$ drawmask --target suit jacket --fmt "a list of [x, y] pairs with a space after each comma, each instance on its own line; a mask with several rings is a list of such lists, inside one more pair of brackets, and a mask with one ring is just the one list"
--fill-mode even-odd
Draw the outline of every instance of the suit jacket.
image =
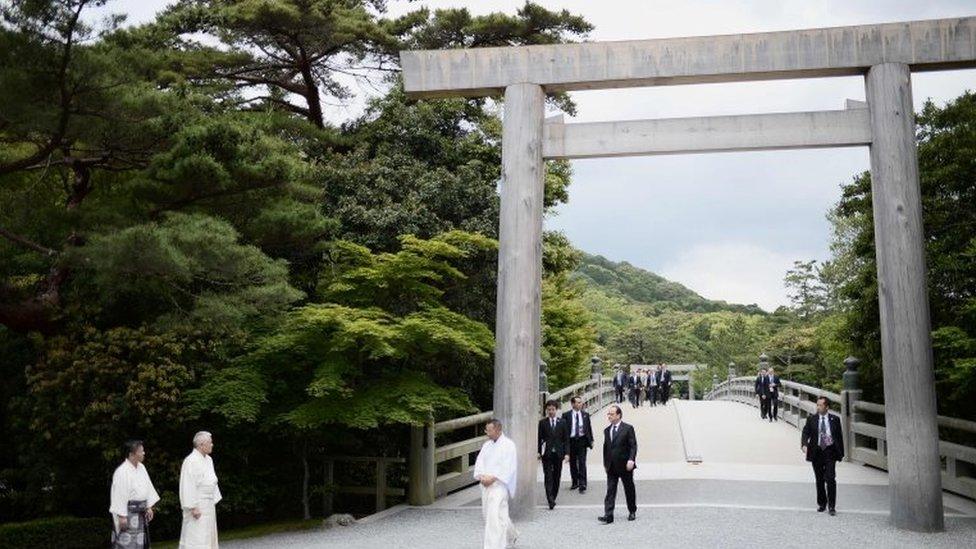
[[642, 383], [640, 378], [638, 375], [634, 374], [629, 377], [628, 383], [628, 387], [632, 389], [634, 388], [638, 388], [642, 387]]
[[758, 375], [755, 381], [755, 394], [760, 396], [764, 394], [762, 386], [763, 386], [763, 380], [766, 376]]
[[618, 373], [614, 375], [613, 382], [613, 386], [616, 388], [620, 387], [624, 387], [627, 385], [628, 379], [626, 375], [622, 372], [618, 372]]
[[555, 428], [551, 427], [550, 417], [545, 417], [539, 421], [538, 428], [538, 448], [537, 453], [543, 455], [543, 445], [545, 442], [545, 455], [558, 455], [560, 459], [567, 454], [569, 449], [569, 428], [562, 418], [557, 417]]
[[775, 376], [767, 376], [766, 381], [764, 385], [765, 394], [770, 397], [771, 400], [776, 400], [778, 399], [780, 383], [780, 377], [773, 375]]
[[656, 377], [658, 385], [662, 385], [666, 387], [671, 384], [672, 379], [671, 370], [665, 371], [660, 371], [656, 373]]
[[[582, 415], [583, 431], [583, 436], [586, 438], [588, 447], [592, 447], [594, 438], [593, 433], [590, 416], [590, 414], [584, 410], [580, 410], [580, 414]], [[573, 423], [572, 415], [573, 410], [565, 412], [562, 416], [563, 420], [569, 433], [571, 439], [573, 435], [572, 431]]]
[[[807, 447], [806, 461], [813, 461], [816, 459], [822, 459], [824, 453], [819, 446], [819, 414], [814, 414], [808, 417], [801, 433], [801, 446]], [[840, 419], [838, 416], [828, 413], [828, 419], [833, 445], [827, 448], [833, 448], [832, 456], [837, 461], [841, 461], [844, 456], [844, 448], [843, 437]]]
[[612, 424], [605, 428], [604, 433], [603, 460], [605, 469], [610, 470], [611, 468], [618, 473], [626, 472], [626, 465], [627, 461], [636, 461], [637, 449], [636, 435], [633, 427], [629, 424], [620, 421], [616, 436], [611, 443], [610, 436]]

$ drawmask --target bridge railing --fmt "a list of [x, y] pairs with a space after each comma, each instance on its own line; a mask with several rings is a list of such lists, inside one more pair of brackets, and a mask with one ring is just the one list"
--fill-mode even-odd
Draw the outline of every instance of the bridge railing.
[[[830, 405], [830, 413], [838, 416], [841, 420], [845, 449], [845, 460], [860, 463], [887, 470], [888, 462], [884, 405], [861, 400], [861, 391], [857, 385], [857, 359], [845, 360], [844, 389], [839, 394], [815, 387], [790, 381], [782, 381], [779, 401], [780, 417], [800, 430], [808, 416], [816, 413], [816, 400], [823, 395]], [[942, 460], [942, 485], [945, 490], [976, 499], [976, 430], [976, 422], [957, 418], [937, 416], [940, 433], [939, 449]], [[705, 396], [705, 400], [730, 400], [757, 407], [760, 403], [755, 388], [755, 377], [734, 377], [713, 387]]]
[[[389, 487], [389, 469], [407, 461], [401, 457], [329, 456], [324, 459], [323, 491], [323, 508], [325, 516], [331, 515], [333, 511], [333, 498], [336, 493], [374, 496], [374, 507], [377, 512], [386, 509], [388, 497], [403, 497], [407, 492], [401, 487]], [[366, 485], [361, 484], [367, 480], [360, 474], [356, 485], [342, 485], [336, 483], [336, 463], [353, 464], [362, 464], [375, 469], [375, 481]], [[393, 472], [402, 474], [402, 470]]]
[[[412, 428], [409, 463], [409, 477], [408, 500], [413, 505], [429, 505], [437, 498], [456, 490], [476, 483], [471, 475], [472, 457], [476, 455], [487, 438], [481, 429], [493, 416], [492, 410], [471, 415]], [[611, 377], [592, 379], [575, 384], [550, 394], [540, 393], [540, 418], [545, 401], [554, 399], [560, 403], [560, 411], [569, 410], [572, 396], [580, 395], [587, 409], [598, 409], [612, 402], [614, 394]], [[438, 445], [438, 434], [443, 439], [453, 440]]]

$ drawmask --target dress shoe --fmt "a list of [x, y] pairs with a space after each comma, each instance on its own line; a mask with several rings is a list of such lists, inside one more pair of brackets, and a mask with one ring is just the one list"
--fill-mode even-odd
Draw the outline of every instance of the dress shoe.
[[836, 515], [836, 511], [834, 508], [830, 508], [832, 509], [829, 509], [829, 515], [834, 516]]
[[636, 516], [635, 513], [629, 513], [628, 517], [628, 521], [632, 521], [636, 520]]
[[826, 507], [824, 506], [820, 506], [817, 508], [817, 512], [824, 512], [826, 509]]
[[572, 484], [570, 488], [568, 489], [572, 490], [576, 490], [578, 487], [578, 485], [576, 484]]
[[549, 508], [550, 510], [554, 509], [555, 505], [555, 502], [549, 502]]
[[605, 516], [607, 515], [598, 517], [599, 521], [606, 524], [610, 524], [614, 522], [613, 516]]
[[579, 493], [582, 494], [586, 493], [586, 488], [584, 487], [580, 487], [579, 489]]

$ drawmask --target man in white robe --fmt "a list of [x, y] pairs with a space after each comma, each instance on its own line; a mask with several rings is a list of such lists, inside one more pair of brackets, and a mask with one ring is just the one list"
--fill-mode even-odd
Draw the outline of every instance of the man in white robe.
[[183, 517], [179, 549], [218, 549], [218, 539], [215, 506], [222, 498], [219, 488], [211, 454], [213, 447], [213, 441], [210, 433], [202, 431], [195, 435], [193, 441], [194, 449], [183, 461], [180, 479], [180, 500]]
[[149, 548], [147, 523], [153, 519], [153, 507], [160, 499], [143, 464], [145, 457], [144, 442], [137, 440], [130, 440], [125, 443], [126, 459], [116, 468], [112, 480], [109, 511], [113, 519], [113, 547], [123, 549]]
[[482, 509], [485, 522], [484, 541], [483, 549], [503, 549], [514, 545], [518, 534], [509, 516], [508, 505], [509, 499], [515, 495], [516, 487], [517, 456], [515, 443], [502, 433], [502, 423], [494, 418], [486, 426], [485, 432], [489, 439], [483, 445], [478, 455], [474, 469], [474, 478], [480, 482], [482, 493]]

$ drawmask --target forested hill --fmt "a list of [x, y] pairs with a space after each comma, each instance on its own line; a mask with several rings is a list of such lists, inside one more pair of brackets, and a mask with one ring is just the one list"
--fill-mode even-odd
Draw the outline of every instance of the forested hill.
[[649, 306], [649, 313], [653, 314], [667, 311], [710, 312], [727, 311], [751, 314], [763, 314], [762, 310], [756, 305], [731, 304], [724, 301], [709, 300], [680, 284], [625, 262], [613, 262], [601, 256], [584, 253], [580, 264], [573, 274], [574, 278], [581, 281], [590, 289], [599, 291], [613, 297], [622, 298], [630, 303]]

